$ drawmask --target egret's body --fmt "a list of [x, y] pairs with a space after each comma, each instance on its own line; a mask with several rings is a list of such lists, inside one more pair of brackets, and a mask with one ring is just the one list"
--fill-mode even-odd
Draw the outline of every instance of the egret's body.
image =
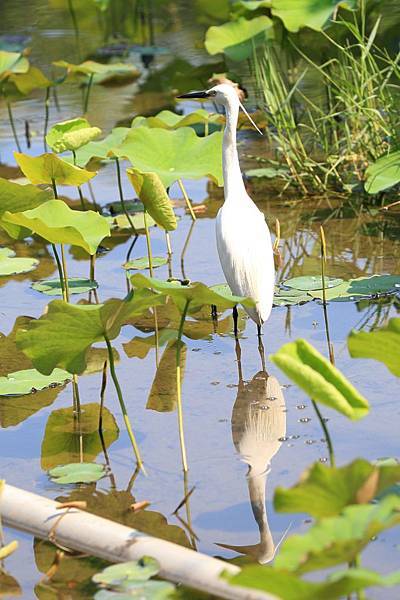
[[181, 98], [212, 98], [215, 103], [225, 106], [226, 122], [223, 140], [222, 157], [225, 201], [217, 216], [216, 235], [218, 254], [226, 280], [233, 294], [250, 298], [255, 302], [255, 307], [245, 309], [258, 326], [259, 331], [264, 322], [269, 318], [272, 307], [275, 281], [274, 259], [270, 233], [263, 215], [246, 192], [240, 168], [236, 140], [236, 133], [240, 102], [234, 87], [228, 84], [221, 84], [203, 92], [194, 92], [182, 95]]

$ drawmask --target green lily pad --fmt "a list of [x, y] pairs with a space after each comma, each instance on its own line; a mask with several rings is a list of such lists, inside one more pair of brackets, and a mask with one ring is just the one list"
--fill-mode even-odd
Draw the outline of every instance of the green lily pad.
[[355, 420], [366, 416], [369, 410], [369, 403], [351, 384], [342, 373], [304, 339], [299, 339], [294, 342], [286, 344], [277, 352], [269, 357], [272, 361], [313, 400], [336, 410], [351, 419]]
[[131, 125], [132, 128], [143, 126], [153, 128], [176, 129], [183, 127], [189, 127], [196, 124], [205, 124], [216, 123], [220, 124], [224, 122], [224, 118], [222, 115], [215, 113], [210, 113], [204, 109], [199, 109], [197, 110], [185, 115], [180, 115], [168, 110], [164, 110], [158, 113], [157, 115], [148, 117], [139, 116], [134, 118]]
[[88, 171], [70, 164], [52, 153], [46, 153], [35, 157], [15, 152], [14, 155], [17, 163], [26, 177], [34, 184], [47, 184], [51, 185], [53, 180], [58, 184], [66, 185], [81, 186], [95, 176], [97, 173]]
[[[396, 293], [400, 291], [400, 276], [396, 275], [374, 275], [366, 277], [362, 277], [345, 281], [339, 285], [332, 288], [326, 289], [326, 299], [332, 301], [354, 301], [363, 298], [370, 298], [381, 295]], [[318, 290], [310, 290], [309, 294], [316, 298], [322, 299], [322, 291]]]
[[283, 543], [274, 564], [279, 569], [285, 569], [301, 574], [316, 570], [328, 568], [338, 564], [351, 562], [371, 540], [377, 534], [400, 523], [400, 498], [396, 496], [389, 496], [376, 504], [355, 505], [346, 507], [340, 516], [327, 517], [312, 527], [303, 535], [293, 535]]
[[47, 143], [53, 151], [59, 153], [67, 151], [75, 151], [92, 141], [101, 134], [101, 130], [97, 127], [91, 127], [88, 121], [84, 118], [76, 118], [55, 124], [50, 130], [46, 136], [46, 141]]
[[39, 262], [38, 260], [32, 258], [22, 257], [15, 257], [15, 252], [8, 248], [0, 248], [0, 276], [8, 276], [23, 273], [29, 272], [33, 270], [38, 266]]
[[357, 459], [348, 465], [338, 468], [316, 463], [303, 474], [299, 482], [293, 488], [285, 489], [277, 486], [274, 496], [274, 507], [278, 512], [301, 513], [307, 513], [316, 518], [339, 515], [346, 506], [354, 504], [366, 504], [396, 483], [400, 481], [400, 464], [373, 464], [363, 459]]
[[104, 341], [105, 335], [110, 341], [118, 335], [123, 324], [132, 316], [141, 314], [146, 308], [165, 302], [165, 297], [144, 290], [130, 295], [124, 300], [111, 299], [100, 305], [72, 305], [59, 300], [53, 300], [48, 306], [47, 312], [38, 319], [30, 321], [26, 329], [17, 332], [17, 346], [31, 359], [34, 366], [44, 374], [50, 374], [55, 367], [64, 368], [70, 372], [80, 374], [85, 370], [89, 348], [96, 342]]
[[54, 483], [60, 484], [79, 483], [92, 483], [97, 481], [103, 477], [106, 473], [104, 465], [83, 462], [81, 463], [71, 463], [53, 468], [48, 472]]
[[[96, 281], [83, 278], [69, 278], [68, 281], [69, 294], [82, 294], [98, 288], [98, 284]], [[50, 296], [62, 296], [62, 290], [59, 279], [53, 279], [51, 280], [45, 280], [34, 282], [31, 286], [34, 290]]]
[[212, 26], [207, 30], [205, 40], [205, 46], [208, 53], [212, 55], [223, 53], [233, 60], [240, 61], [247, 59], [253, 54], [253, 48], [264, 42], [273, 25], [271, 19], [266, 16], [260, 16], [249, 20], [242, 17], [219, 26]]
[[189, 302], [191, 309], [205, 305], [214, 305], [223, 310], [230, 308], [240, 303], [246, 306], [253, 306], [253, 302], [251, 299], [234, 296], [229, 292], [229, 294], [222, 291], [217, 292], [200, 282], [195, 282], [189, 285], [181, 285], [180, 282], [173, 282], [163, 281], [137, 273], [131, 277], [131, 282], [133, 287], [139, 289], [147, 289], [156, 291], [171, 297], [175, 304], [182, 310], [186, 303]]
[[337, 571], [329, 576], [322, 582], [314, 582], [300, 578], [299, 576], [284, 569], [280, 569], [263, 565], [246, 565], [239, 574], [229, 580], [231, 584], [258, 589], [269, 593], [283, 600], [315, 600], [343, 598], [369, 587], [374, 586], [389, 587], [397, 585], [400, 580], [399, 573], [383, 576], [370, 570], [353, 568], [342, 571]]
[[[131, 230], [131, 226], [127, 217], [125, 214], [124, 214], [113, 217], [107, 217], [108, 222], [113, 226], [118, 229], [122, 230], [127, 229]], [[131, 214], [130, 218], [137, 232], [145, 230], [144, 219], [144, 212], [136, 212], [138, 213]], [[153, 218], [149, 215], [147, 215], [147, 224], [149, 228], [152, 227], [156, 224]]]
[[[127, 262], [122, 265], [124, 269], [129, 270], [144, 270], [149, 269], [149, 262], [148, 257], [143, 257], [134, 259]], [[152, 257], [152, 267], [157, 268], [162, 266], [168, 263], [168, 260], [164, 257]]]
[[46, 376], [42, 374], [35, 369], [28, 369], [10, 373], [4, 377], [0, 377], [0, 396], [19, 396], [33, 393], [37, 391], [50, 387], [55, 387], [63, 385], [72, 379], [71, 374], [61, 369], [54, 369], [52, 373]]
[[[80, 462], [82, 456], [84, 462], [93, 462], [103, 450], [102, 440], [98, 432], [99, 416], [99, 404], [95, 403], [81, 404], [81, 414], [79, 426], [77, 428], [76, 416], [72, 407], [57, 409], [52, 412], [47, 421], [41, 448], [41, 469], [48, 470], [60, 465]], [[107, 407], [103, 407], [102, 431], [104, 444], [107, 448], [118, 439], [119, 431], [115, 418]]]
[[400, 183], [400, 150], [397, 150], [386, 155], [380, 158], [374, 163], [367, 168], [366, 175], [365, 189], [370, 194], [375, 194], [394, 186]]
[[355, 3], [350, 0], [344, 2], [341, 0], [272, 0], [272, 7], [271, 11], [273, 15], [280, 18], [283, 22], [286, 29], [291, 32], [296, 32], [301, 28], [308, 27], [317, 31], [321, 30], [333, 13], [337, 6], [341, 6], [348, 7]]
[[367, 358], [377, 360], [384, 363], [387, 367], [395, 376], [400, 377], [400, 318], [391, 318], [387, 326], [371, 332], [359, 331], [360, 332], [352, 331], [349, 336], [347, 341], [350, 354], [353, 358]]
[[159, 562], [150, 557], [144, 556], [139, 560], [125, 562], [110, 566], [99, 573], [95, 574], [92, 579], [95, 583], [110, 587], [118, 587], [128, 591], [130, 584], [145, 581], [158, 574], [160, 567]]
[[294, 289], [287, 289], [287, 290], [277, 287], [276, 286], [274, 295], [273, 304], [275, 306], [291, 306], [296, 305], [303, 304], [312, 300], [313, 299], [307, 292], [300, 290]]
[[135, 598], [139, 600], [164, 600], [171, 598], [175, 595], [175, 586], [169, 582], [161, 581], [155, 581], [151, 580], [149, 581], [133, 584], [129, 587], [129, 591], [123, 592], [116, 592], [108, 590], [102, 590], [96, 593], [94, 597], [95, 600], [131, 600]]
[[127, 174], [140, 200], [143, 204], [146, 210], [152, 217], [156, 223], [166, 231], [170, 231], [175, 230], [177, 226], [177, 222], [169, 197], [161, 180], [157, 173], [149, 172], [143, 172], [138, 169], [127, 169]]
[[[307, 291], [322, 290], [323, 286], [322, 277], [319, 275], [311, 275], [307, 276], [302, 276], [289, 279], [284, 281], [281, 285], [298, 290]], [[325, 277], [325, 285], [326, 289], [330, 289], [338, 286], [343, 283], [343, 279], [329, 277]]]
[[48, 241], [54, 244], [69, 244], [78, 246], [86, 250], [89, 254], [94, 255], [101, 241], [110, 235], [110, 229], [106, 218], [93, 211], [80, 212], [70, 209], [65, 202], [58, 200], [51, 200], [33, 209], [18, 213], [11, 213], [7, 211], [3, 216], [3, 221], [13, 223], [28, 228]]
[[116, 156], [128, 158], [134, 167], [144, 172], [155, 172], [160, 178], [165, 187], [168, 187], [178, 179], [197, 179], [208, 177], [218, 185], [222, 185], [223, 181], [222, 174], [222, 132], [217, 132], [205, 137], [198, 137], [192, 128], [185, 127], [175, 130], [170, 130], [155, 128], [138, 127], [130, 131], [123, 142], [112, 150]]

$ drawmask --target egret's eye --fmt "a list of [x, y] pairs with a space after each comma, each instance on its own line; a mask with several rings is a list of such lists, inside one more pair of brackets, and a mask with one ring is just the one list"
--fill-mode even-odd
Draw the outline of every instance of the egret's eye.
[[208, 95], [211, 97], [212, 97], [216, 96], [217, 92], [214, 90], [210, 90], [212, 91], [209, 91]]

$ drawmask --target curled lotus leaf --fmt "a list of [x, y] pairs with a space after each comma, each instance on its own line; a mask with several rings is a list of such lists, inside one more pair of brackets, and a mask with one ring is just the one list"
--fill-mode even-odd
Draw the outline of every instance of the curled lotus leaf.
[[367, 358], [377, 360], [385, 364], [387, 367], [395, 376], [400, 377], [400, 318], [391, 318], [387, 326], [370, 332], [360, 331], [352, 331], [349, 336], [347, 341], [350, 354], [353, 358]]
[[62, 200], [51, 200], [33, 209], [18, 213], [6, 212], [3, 216], [3, 221], [21, 226], [31, 230], [53, 244], [69, 244], [78, 246], [87, 251], [90, 255], [94, 255], [101, 241], [110, 235], [110, 229], [107, 219], [92, 210], [84, 212], [72, 210]]
[[112, 151], [118, 157], [128, 158], [134, 167], [144, 172], [155, 172], [160, 178], [164, 186], [168, 187], [179, 179], [198, 179], [209, 176], [218, 186], [223, 184], [221, 155], [222, 141], [222, 132], [216, 132], [206, 137], [198, 137], [192, 128], [186, 127], [175, 130], [171, 130], [155, 128], [138, 127], [131, 130], [120, 145]]
[[233, 60], [238, 61], [244, 60], [252, 55], [254, 47], [265, 41], [267, 35], [272, 29], [273, 24], [271, 19], [266, 16], [259, 16], [249, 20], [241, 16], [236, 20], [230, 21], [219, 26], [212, 26], [206, 31], [205, 45], [207, 52], [212, 55], [223, 53]]
[[88, 121], [84, 118], [76, 118], [55, 124], [50, 130], [46, 136], [46, 141], [53, 151], [59, 153], [66, 151], [74, 151], [87, 144], [96, 138], [101, 134], [101, 130], [97, 127], [91, 127]]
[[36, 207], [52, 198], [54, 194], [49, 190], [43, 190], [31, 184], [23, 185], [0, 178], [0, 227], [6, 230], [12, 238], [21, 239], [31, 234], [30, 230], [11, 223], [6, 223], [2, 221], [3, 214], [7, 211], [12, 213], [25, 211]]
[[91, 172], [70, 164], [53, 154], [47, 153], [34, 157], [21, 153], [14, 152], [14, 155], [17, 163], [26, 177], [34, 184], [47, 184], [51, 185], [53, 181], [57, 184], [79, 186], [85, 183], [95, 176], [97, 172]]
[[45, 89], [54, 84], [46, 77], [41, 70], [34, 66], [30, 66], [29, 70], [24, 73], [15, 73], [11, 74], [6, 83], [12, 83], [20, 93], [26, 96], [36, 89]]
[[176, 219], [169, 197], [161, 180], [157, 173], [151, 172], [143, 172], [138, 169], [132, 168], [127, 170], [127, 174], [140, 200], [143, 204], [146, 210], [158, 225], [166, 231], [171, 231], [176, 229], [177, 225]]
[[305, 339], [300, 339], [283, 346], [274, 354], [269, 357], [281, 370], [313, 400], [336, 410], [351, 419], [355, 420], [366, 416], [369, 410], [368, 402], [352, 385], [343, 374], [312, 346]]
[[67, 72], [69, 76], [85, 77], [92, 76], [100, 78], [115, 75], [129, 75], [136, 78], [140, 73], [138, 69], [133, 65], [120, 62], [107, 64], [89, 60], [78, 64], [70, 63], [63, 60], [53, 62], [55, 66], [67, 69]]

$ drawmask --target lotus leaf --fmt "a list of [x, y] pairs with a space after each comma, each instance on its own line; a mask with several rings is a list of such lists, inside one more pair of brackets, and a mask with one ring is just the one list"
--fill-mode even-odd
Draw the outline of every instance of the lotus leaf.
[[[96, 281], [82, 278], [68, 278], [68, 282], [69, 294], [82, 294], [97, 288], [98, 284]], [[32, 289], [50, 296], [63, 295], [61, 285], [59, 279], [55, 279], [51, 280], [41, 280], [32, 284]]]
[[129, 589], [130, 584], [145, 581], [158, 574], [160, 567], [159, 563], [151, 557], [144, 556], [139, 560], [131, 561], [109, 566], [99, 573], [98, 573], [91, 578], [95, 583], [110, 587], [120, 587], [125, 590]]
[[277, 287], [276, 286], [274, 295], [273, 304], [275, 306], [289, 306], [303, 304], [314, 299], [305, 291], [294, 289], [287, 289], [287, 290]]
[[253, 306], [253, 302], [251, 299], [234, 296], [231, 293], [217, 292], [200, 282], [195, 282], [189, 285], [181, 285], [180, 282], [173, 282], [163, 281], [137, 273], [131, 277], [131, 282], [134, 288], [153, 290], [171, 297], [177, 306], [181, 309], [190, 301], [191, 308], [198, 307], [205, 305], [214, 305], [223, 310], [230, 308], [239, 303], [249, 307]]
[[110, 340], [116, 338], [123, 324], [132, 316], [140, 314], [147, 308], [163, 302], [165, 298], [145, 290], [129, 295], [125, 300], [111, 299], [100, 305], [72, 305], [59, 300], [53, 300], [48, 306], [48, 311], [37, 320], [32, 320], [25, 330], [20, 330], [17, 334], [17, 346], [31, 359], [34, 366], [44, 374], [49, 374], [57, 366], [65, 369], [72, 373], [82, 373], [86, 366], [88, 350], [94, 342], [103, 341], [106, 335]]
[[[99, 453], [103, 452], [102, 440], [98, 432], [99, 416], [99, 405], [95, 403], [81, 404], [80, 425], [77, 429], [76, 416], [72, 407], [54, 410], [50, 415], [47, 421], [41, 451], [41, 466], [44, 471], [63, 464], [80, 462], [83, 447], [83, 461], [88, 462], [93, 461]], [[105, 448], [109, 447], [112, 443], [118, 439], [119, 431], [114, 417], [107, 408], [103, 406], [102, 432]]]
[[154, 128], [138, 127], [130, 131], [120, 146], [113, 149], [116, 156], [128, 158], [135, 168], [145, 171], [149, 171], [157, 173], [165, 187], [168, 187], [178, 179], [198, 179], [206, 176], [210, 178], [218, 185], [222, 185], [222, 161], [221, 157], [222, 133], [216, 132], [204, 138], [198, 137], [192, 129], [187, 127], [176, 130], [169, 130]]
[[359, 331], [361, 332], [352, 331], [348, 338], [348, 347], [350, 354], [353, 358], [368, 358], [377, 360], [384, 363], [387, 367], [395, 376], [400, 377], [400, 318], [391, 318], [387, 326], [374, 331], [369, 332]]
[[291, 32], [297, 32], [300, 28], [307, 27], [315, 30], [320, 31], [333, 13], [337, 6], [341, 5], [347, 7], [355, 3], [351, 0], [345, 4], [342, 0], [272, 0], [272, 14], [280, 18], [283, 22], [286, 29]]
[[[111, 217], [107, 218], [108, 222], [113, 226], [118, 229], [127, 229], [131, 230], [131, 226], [128, 219], [126, 215], [118, 215], [115, 217]], [[129, 216], [137, 232], [145, 229], [144, 220], [144, 212], [137, 212]], [[149, 214], [147, 217], [147, 223], [148, 227], [152, 227], [156, 224], [152, 217]]]
[[224, 117], [218, 113], [213, 114], [203, 109], [199, 109], [197, 110], [185, 115], [180, 115], [168, 110], [161, 111], [156, 116], [145, 117], [139, 116], [134, 119], [131, 126], [133, 128], [141, 126], [144, 126], [152, 128], [175, 129], [183, 127], [188, 127], [197, 124], [216, 123], [220, 124], [224, 122]]
[[400, 498], [396, 496], [389, 496], [376, 504], [351, 505], [345, 508], [340, 516], [327, 517], [312, 527], [304, 535], [293, 535], [284, 542], [274, 564], [279, 569], [285, 569], [301, 574], [316, 570], [328, 568], [335, 565], [352, 561], [370, 541], [377, 534], [400, 523]]
[[374, 163], [367, 168], [366, 173], [366, 177], [365, 188], [368, 193], [372, 194], [376, 194], [397, 184], [400, 182], [400, 150], [390, 152], [390, 153], [380, 158]]
[[62, 200], [51, 200], [33, 209], [18, 213], [6, 212], [3, 216], [3, 221], [13, 223], [30, 229], [48, 241], [54, 244], [58, 243], [75, 245], [82, 248], [91, 255], [95, 253], [101, 241], [110, 235], [110, 229], [106, 218], [93, 211], [80, 212], [70, 209]]
[[47, 153], [34, 157], [20, 153], [15, 152], [14, 154], [16, 161], [24, 174], [33, 184], [47, 184], [51, 185], [53, 181], [57, 184], [79, 186], [85, 183], [95, 176], [96, 172], [90, 172], [70, 164], [52, 153]]
[[67, 69], [68, 74], [74, 76], [91, 76], [89, 75], [104, 77], [115, 75], [130, 75], [133, 77], [139, 76], [140, 72], [134, 65], [123, 63], [115, 63], [105, 64], [89, 60], [79, 64], [75, 64], [62, 60], [52, 63], [56, 66]]
[[112, 156], [111, 149], [119, 146], [124, 140], [127, 134], [131, 131], [130, 128], [120, 127], [115, 127], [107, 137], [99, 141], [92, 141], [87, 144], [76, 151], [76, 164], [82, 167], [86, 166], [91, 159], [97, 159], [103, 161], [109, 160]]
[[90, 142], [101, 134], [101, 130], [97, 127], [91, 127], [88, 121], [83, 118], [76, 118], [74, 119], [58, 123], [52, 127], [46, 136], [46, 141], [53, 151], [59, 153], [69, 150], [70, 151], [75, 151]]
[[[178, 396], [176, 371], [175, 373], [177, 344], [176, 340], [172, 340], [167, 345], [160, 360], [148, 398], [146, 408], [160, 412], [169, 412], [176, 409]], [[180, 372], [181, 384], [184, 377], [184, 373], [186, 360], [186, 345], [181, 343], [180, 352]], [[177, 331], [174, 331], [174, 336], [176, 339]]]
[[2, 223], [2, 215], [7, 211], [12, 213], [19, 212], [34, 208], [53, 197], [51, 190], [42, 190], [31, 184], [23, 185], [11, 182], [0, 177], [0, 226], [4, 228], [11, 237], [20, 239], [30, 234], [30, 230], [18, 226], [10, 223]]
[[212, 26], [206, 31], [205, 45], [207, 52], [212, 55], [223, 53], [233, 60], [238, 61], [244, 60], [250, 57], [253, 53], [254, 47], [265, 41], [267, 35], [272, 31], [273, 22], [266, 16], [259, 16], [250, 20], [240, 17], [234, 21], [230, 21], [219, 26]]
[[24, 73], [28, 71], [29, 67], [29, 62], [25, 56], [21, 53], [15, 52], [9, 52], [1, 50], [0, 53], [0, 81], [6, 78], [13, 73]]
[[53, 468], [48, 472], [54, 483], [60, 484], [79, 483], [90, 483], [95, 482], [102, 478], [105, 474], [105, 467], [102, 465], [94, 463], [80, 462], [82, 463], [72, 463]]
[[117, 592], [106, 590], [102, 590], [96, 593], [93, 600], [130, 600], [134, 599], [143, 600], [164, 600], [171, 598], [175, 595], [175, 588], [173, 584], [163, 581], [155, 581], [151, 580], [149, 581], [131, 584], [126, 592]]
[[[282, 285], [287, 287], [292, 288], [303, 291], [322, 290], [323, 284], [322, 277], [319, 275], [311, 275], [307, 276], [302, 276], [289, 279], [284, 281]], [[325, 277], [325, 285], [326, 289], [328, 289], [336, 287], [343, 283], [343, 279], [337, 278]]]
[[51, 374], [46, 376], [40, 373], [35, 369], [28, 369], [10, 373], [4, 377], [0, 377], [0, 396], [17, 396], [30, 394], [48, 387], [55, 387], [66, 383], [71, 380], [71, 374], [61, 369], [55, 369]]
[[341, 468], [329, 467], [320, 463], [316, 463], [302, 476], [300, 481], [294, 487], [287, 489], [279, 487], [275, 489], [274, 502], [275, 511], [283, 512], [305, 512], [316, 518], [338, 515], [347, 505], [368, 503], [388, 488], [400, 480], [400, 467], [399, 463], [376, 465], [362, 459], [358, 459]]
[[42, 71], [35, 66], [30, 66], [29, 71], [22, 73], [14, 73], [9, 76], [7, 82], [13, 84], [22, 95], [29, 95], [34, 89], [45, 89], [54, 84], [42, 73]]
[[[144, 257], [140, 258], [134, 259], [127, 262], [122, 265], [124, 269], [129, 270], [145, 270], [149, 268], [149, 262], [148, 257]], [[168, 260], [164, 257], [152, 257], [152, 267], [157, 268], [167, 264]]]
[[36, 268], [39, 263], [39, 261], [35, 259], [23, 257], [15, 257], [15, 252], [8, 248], [0, 248], [0, 277], [4, 276], [8, 276], [17, 274], [24, 273], [31, 271]]
[[[350, 280], [332, 288], [326, 288], [326, 296], [327, 300], [338, 301], [348, 301], [357, 300], [363, 298], [369, 298], [385, 294], [395, 293], [400, 291], [400, 276], [396, 275], [373, 275], [368, 277], [362, 277]], [[309, 294], [316, 298], [322, 299], [322, 291], [314, 290], [310, 290]]]
[[143, 172], [138, 169], [132, 168], [127, 170], [127, 174], [140, 200], [143, 204], [146, 210], [158, 225], [167, 231], [175, 230], [177, 226], [177, 222], [169, 197], [161, 180], [157, 173], [149, 172]]
[[270, 356], [271, 360], [312, 399], [332, 408], [354, 420], [364, 417], [368, 413], [369, 407], [368, 402], [351, 384], [342, 373], [304, 339], [299, 339], [294, 342], [286, 344], [280, 348], [278, 352]]
[[273, 0], [238, 0], [232, 4], [232, 9], [235, 15], [239, 15], [245, 13], [249, 11], [255, 11], [264, 8], [271, 8]]
[[365, 588], [376, 585], [386, 587], [390, 587], [398, 584], [400, 580], [399, 573], [383, 576], [370, 570], [354, 568], [343, 571], [338, 571], [328, 576], [324, 582], [314, 582], [302, 579], [297, 575], [286, 570], [274, 568], [263, 565], [249, 565], [244, 567], [240, 573], [230, 580], [231, 584], [254, 588], [268, 592], [283, 600], [331, 600], [346, 597]]

